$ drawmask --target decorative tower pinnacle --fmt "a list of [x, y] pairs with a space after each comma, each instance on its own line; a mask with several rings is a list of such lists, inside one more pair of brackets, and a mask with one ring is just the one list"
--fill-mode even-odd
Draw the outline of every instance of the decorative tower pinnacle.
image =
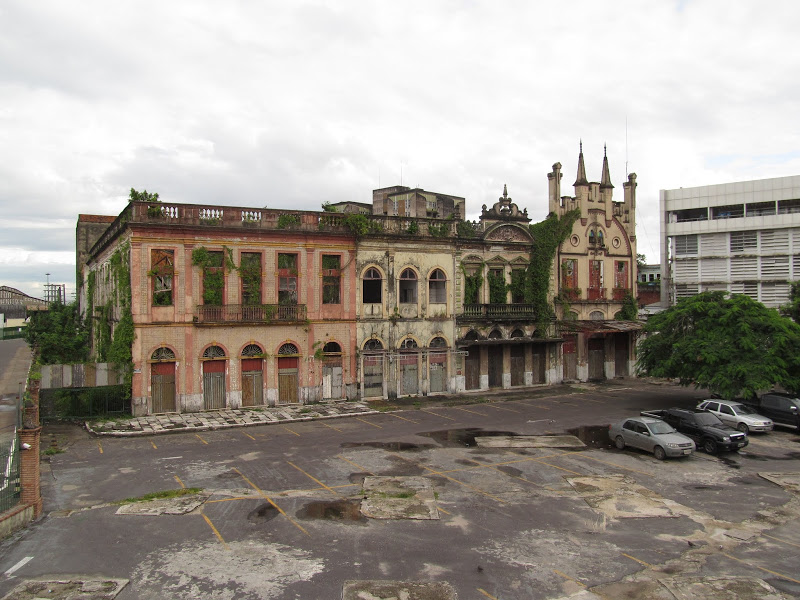
[[600, 185], [601, 189], [614, 187], [611, 182], [610, 172], [608, 163], [607, 154], [607, 148], [605, 143], [604, 146], [604, 157], [603, 162], [602, 175]]
[[580, 142], [579, 160], [577, 178], [573, 186], [584, 185], [588, 185], [589, 183], [587, 179], [583, 154], [582, 147], [582, 139]]

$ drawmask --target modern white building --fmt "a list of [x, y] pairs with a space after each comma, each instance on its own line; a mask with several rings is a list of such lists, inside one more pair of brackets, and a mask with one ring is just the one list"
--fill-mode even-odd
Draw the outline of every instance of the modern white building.
[[747, 295], [769, 307], [776, 307], [787, 302], [789, 297], [789, 283], [800, 279], [800, 176], [785, 177], [660, 191], [661, 239], [661, 303], [666, 306], [674, 304], [678, 299], [704, 292], [718, 290]]

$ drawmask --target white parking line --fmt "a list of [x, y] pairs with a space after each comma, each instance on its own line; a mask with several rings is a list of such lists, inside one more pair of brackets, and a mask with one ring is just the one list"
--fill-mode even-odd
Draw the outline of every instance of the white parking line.
[[16, 571], [25, 565], [29, 562], [35, 557], [31, 556], [27, 556], [21, 560], [5, 572], [5, 576], [10, 576]]

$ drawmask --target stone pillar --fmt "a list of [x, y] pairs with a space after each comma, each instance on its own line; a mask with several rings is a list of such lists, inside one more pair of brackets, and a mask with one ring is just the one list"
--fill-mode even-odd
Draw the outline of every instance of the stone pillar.
[[20, 472], [21, 504], [33, 506], [35, 520], [41, 515], [43, 502], [41, 494], [40, 477], [40, 446], [41, 426], [33, 429], [19, 429], [20, 459]]

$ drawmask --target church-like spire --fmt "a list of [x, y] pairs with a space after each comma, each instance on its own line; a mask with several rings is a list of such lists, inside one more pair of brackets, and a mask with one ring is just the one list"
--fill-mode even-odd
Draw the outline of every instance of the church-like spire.
[[604, 143], [604, 157], [603, 162], [602, 175], [600, 185], [600, 189], [607, 188], [612, 188], [614, 187], [611, 182], [610, 173], [607, 156], [607, 148]]
[[584, 185], [589, 185], [586, 175], [582, 146], [582, 139], [580, 142], [579, 160], [578, 167], [577, 178], [573, 186]]

